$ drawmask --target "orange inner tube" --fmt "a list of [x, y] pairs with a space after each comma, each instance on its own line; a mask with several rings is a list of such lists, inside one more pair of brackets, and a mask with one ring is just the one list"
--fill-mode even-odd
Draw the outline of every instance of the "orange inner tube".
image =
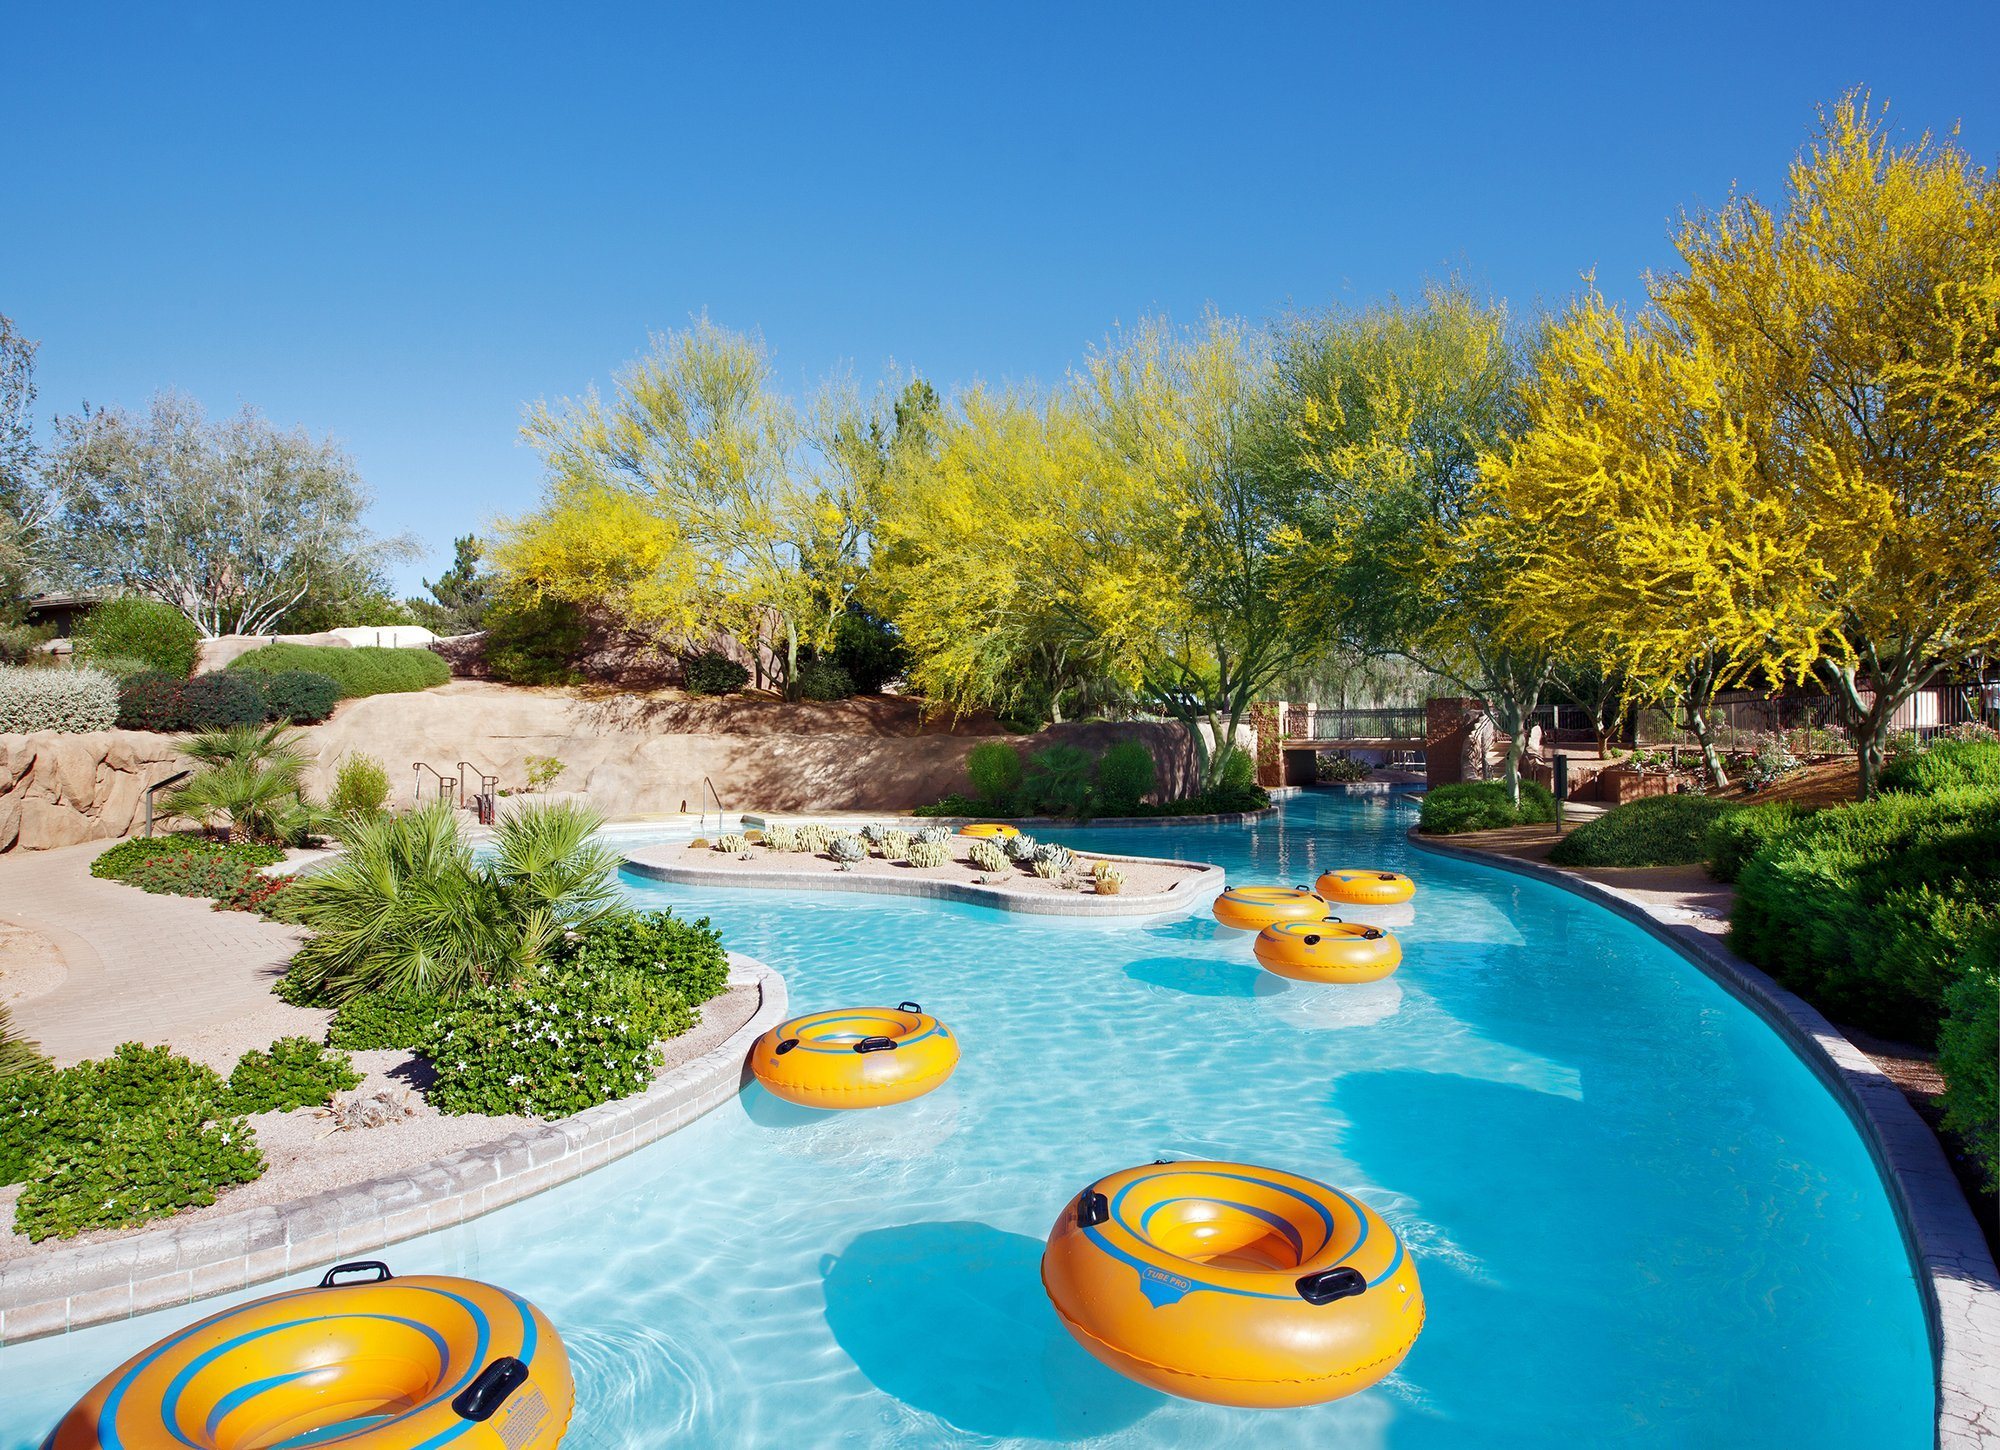
[[1254, 952], [1260, 964], [1278, 976], [1306, 982], [1348, 984], [1371, 982], [1387, 977], [1397, 970], [1402, 958], [1401, 944], [1393, 934], [1372, 926], [1329, 918], [1320, 922], [1280, 922], [1264, 929], [1255, 941]]
[[1323, 873], [1316, 883], [1316, 891], [1329, 902], [1379, 906], [1399, 904], [1410, 900], [1415, 893], [1415, 884], [1408, 876], [1397, 873], [1357, 868], [1341, 868]]
[[949, 1077], [959, 1063], [959, 1044], [949, 1028], [908, 1001], [893, 1009], [868, 1007], [835, 1009], [792, 1019], [767, 1032], [753, 1046], [749, 1062], [755, 1076], [771, 1092], [788, 1101], [815, 1108], [854, 1109], [903, 1102], [934, 1090]]

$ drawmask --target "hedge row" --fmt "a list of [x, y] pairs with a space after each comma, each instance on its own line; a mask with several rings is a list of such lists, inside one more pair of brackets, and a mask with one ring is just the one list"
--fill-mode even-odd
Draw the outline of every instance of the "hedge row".
[[164, 732], [200, 731], [280, 721], [303, 725], [325, 721], [342, 696], [341, 687], [329, 676], [309, 670], [291, 670], [269, 674], [207, 673], [187, 680], [151, 670], [122, 680], [117, 691], [117, 725], [127, 729]]
[[119, 705], [118, 683], [111, 674], [89, 666], [76, 668], [0, 666], [0, 735], [43, 731], [79, 733], [111, 729], [117, 721]]
[[451, 670], [442, 657], [428, 650], [378, 647], [311, 646], [278, 641], [237, 657], [227, 668], [232, 673], [276, 674], [291, 671], [310, 671], [334, 679], [345, 698], [428, 689], [447, 682]]
[[1549, 789], [1525, 780], [1520, 783], [1520, 802], [1512, 801], [1504, 782], [1466, 782], [1437, 786], [1423, 794], [1419, 827], [1426, 834], [1453, 834], [1533, 823], [1553, 823], [1557, 817], [1557, 803]]
[[1566, 834], [1552, 850], [1549, 859], [1557, 865], [1606, 867], [1698, 864], [1709, 858], [1711, 830], [1719, 820], [1742, 809], [1732, 802], [1703, 796], [1681, 794], [1640, 799], [1618, 807]]

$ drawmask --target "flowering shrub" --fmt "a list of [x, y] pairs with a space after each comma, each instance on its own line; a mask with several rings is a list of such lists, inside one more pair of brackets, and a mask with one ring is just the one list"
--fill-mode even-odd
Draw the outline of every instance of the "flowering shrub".
[[48, 731], [75, 733], [108, 730], [116, 724], [119, 712], [117, 680], [109, 673], [92, 667], [62, 668], [0, 666], [0, 734]]
[[690, 1004], [699, 1005], [720, 993], [726, 984], [728, 965], [720, 934], [705, 917], [690, 921], [675, 916], [668, 910], [619, 913], [575, 935], [559, 950], [557, 960], [595, 972], [629, 972], [638, 974], [652, 992], [673, 994]]

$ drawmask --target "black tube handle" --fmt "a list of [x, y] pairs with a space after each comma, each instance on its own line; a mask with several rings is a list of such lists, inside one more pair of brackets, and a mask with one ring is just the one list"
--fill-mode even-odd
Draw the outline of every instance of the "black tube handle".
[[778, 1044], [775, 1050], [776, 1055], [782, 1056], [797, 1048], [800, 1044], [800, 1039], [794, 1037], [785, 1039]]
[[1090, 1227], [1107, 1221], [1109, 1216], [1108, 1198], [1101, 1192], [1090, 1188], [1079, 1197], [1076, 1214], [1079, 1227]]
[[1374, 940], [1379, 939], [1385, 935], [1381, 930], [1374, 928], [1369, 928], [1362, 933], [1363, 940]]
[[1397, 879], [1395, 873], [1380, 873], [1378, 879], [1385, 881], [1393, 881]]
[[870, 1036], [855, 1042], [853, 1050], [858, 1053], [869, 1053], [895, 1049], [898, 1045], [895, 1039], [884, 1036]]
[[335, 1287], [339, 1275], [372, 1271], [375, 1278], [369, 1282], [380, 1282], [390, 1280], [393, 1276], [386, 1262], [371, 1260], [348, 1262], [335, 1265], [324, 1274], [320, 1282], [322, 1288]]
[[482, 1422], [490, 1419], [518, 1387], [527, 1381], [529, 1374], [528, 1366], [514, 1356], [502, 1356], [491, 1363], [452, 1402], [452, 1409], [464, 1420]]
[[921, 1007], [919, 1003], [906, 1000], [898, 1004], [898, 1010], [907, 1013], [921, 1013]]
[[1321, 935], [1315, 933], [1304, 936], [1303, 940], [1305, 944], [1310, 946], [1319, 944], [1322, 939]]
[[1360, 1294], [1368, 1287], [1365, 1277], [1353, 1267], [1341, 1266], [1300, 1277], [1296, 1282], [1296, 1288], [1302, 1298], [1310, 1304], [1320, 1305]]

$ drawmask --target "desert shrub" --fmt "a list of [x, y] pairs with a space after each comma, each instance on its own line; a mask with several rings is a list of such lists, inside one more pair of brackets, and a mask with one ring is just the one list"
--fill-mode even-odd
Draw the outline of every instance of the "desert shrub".
[[93, 663], [111, 658], [144, 662], [142, 667], [184, 680], [194, 671], [199, 655], [200, 631], [185, 615], [165, 603], [139, 596], [122, 596], [100, 602], [79, 621], [73, 636], [77, 658]]
[[850, 869], [854, 864], [867, 860], [869, 848], [860, 836], [853, 834], [840, 834], [833, 837], [828, 845], [826, 853], [844, 869]]
[[184, 728], [199, 731], [226, 729], [232, 726], [262, 724], [269, 714], [262, 679], [250, 673], [213, 672], [194, 677], [183, 684], [181, 694]]
[[386, 808], [390, 791], [390, 782], [386, 768], [380, 760], [368, 754], [351, 754], [342, 759], [336, 770], [334, 784], [327, 800], [327, 809], [338, 815], [376, 816]]
[[552, 599], [534, 600], [520, 594], [507, 594], [494, 601], [484, 617], [486, 636], [482, 653], [486, 669], [495, 679], [516, 684], [545, 686], [577, 683], [583, 677], [576, 664], [590, 646], [592, 630], [585, 611], [570, 602]]
[[[355, 997], [339, 1006], [328, 1026], [327, 1042], [330, 1047], [351, 1051], [390, 1049], [414, 1049], [419, 1047], [437, 1019], [450, 1005], [441, 998], [406, 994], [373, 994]], [[289, 998], [281, 986], [289, 977], [280, 980], [280, 995]]]
[[355, 996], [388, 992], [456, 996], [476, 986], [500, 982], [550, 956], [566, 936], [622, 909], [615, 878], [618, 856], [595, 839], [601, 816], [568, 803], [533, 803], [508, 814], [497, 826], [492, 853], [476, 859], [456, 811], [441, 801], [408, 813], [341, 817], [335, 828], [344, 849], [330, 866], [297, 883], [298, 918], [315, 932], [295, 956], [286, 979], [290, 989], [335, 1006]]
[[268, 1052], [254, 1049], [242, 1055], [228, 1079], [223, 1105], [226, 1111], [244, 1114], [327, 1105], [334, 1093], [357, 1087], [362, 1080], [344, 1051], [330, 1051], [305, 1037], [295, 1036], [275, 1040]]
[[1548, 858], [1556, 864], [1571, 866], [1655, 866], [1695, 864], [1708, 858], [1710, 828], [1717, 819], [1742, 809], [1736, 803], [1714, 798], [1682, 794], [1638, 799], [1618, 807], [1568, 833], [1556, 845]]
[[1928, 795], [1967, 786], [2000, 791], [2000, 742], [1984, 739], [1942, 740], [1916, 751], [1896, 754], [1884, 767], [1879, 778], [1879, 787], [1884, 791]]
[[677, 994], [660, 990], [639, 971], [574, 962], [539, 966], [524, 973], [516, 987], [481, 987], [435, 1021], [421, 1048], [437, 1075], [425, 1096], [444, 1113], [526, 1114], [546, 1118], [563, 1117], [644, 1089], [659, 1058], [656, 1042], [684, 1033], [696, 1021], [692, 1007]]
[[1232, 744], [1223, 747], [1214, 785], [1199, 797], [1195, 805], [1199, 811], [1228, 812], [1259, 809], [1269, 804], [1269, 795], [1257, 784], [1255, 757], [1241, 746]]
[[116, 721], [118, 728], [169, 733], [189, 729], [184, 695], [186, 680], [158, 672], [145, 672], [122, 678], [118, 683], [118, 710]]
[[946, 865], [951, 859], [950, 849], [942, 843], [913, 840], [907, 848], [906, 859], [911, 866], [920, 869], [932, 869]]
[[967, 758], [967, 769], [974, 793], [978, 800], [994, 810], [1010, 811], [1021, 786], [1023, 769], [1020, 753], [1012, 743], [994, 740], [982, 742], [972, 747]]
[[997, 843], [989, 839], [974, 839], [968, 849], [969, 858], [973, 865], [985, 872], [994, 873], [1005, 871], [1009, 864], [1007, 856]]
[[283, 670], [270, 673], [262, 681], [267, 720], [304, 725], [320, 723], [328, 718], [342, 697], [341, 685], [330, 676], [313, 670]]
[[605, 919], [578, 933], [563, 949], [559, 960], [593, 972], [628, 971], [638, 974], [654, 991], [671, 993], [691, 1005], [698, 1005], [723, 992], [729, 969], [720, 934], [705, 917], [687, 921], [668, 910], [622, 912]]
[[1029, 810], [1056, 816], [1083, 817], [1091, 813], [1093, 761], [1080, 747], [1059, 744], [1047, 746], [1033, 752], [1026, 762], [1021, 790], [1022, 802]]
[[1807, 813], [1803, 808], [1788, 802], [1771, 802], [1719, 814], [1709, 821], [1705, 855], [1712, 875], [1720, 881], [1734, 882], [1747, 861], [1772, 842], [1792, 829]]
[[1946, 1085], [1944, 1127], [1956, 1135], [1983, 1170], [1989, 1186], [2000, 1185], [2000, 932], [1990, 932], [1975, 944], [1958, 979], [1946, 991], [1944, 1020], [1938, 1036], [1938, 1065]]
[[717, 696], [730, 694], [743, 689], [750, 679], [750, 672], [742, 663], [718, 651], [705, 651], [688, 656], [683, 663], [684, 688], [689, 694], [701, 696]]
[[1436, 787], [1423, 794], [1419, 829], [1430, 834], [1450, 834], [1534, 823], [1553, 823], [1556, 818], [1556, 802], [1550, 790], [1532, 782], [1521, 781], [1519, 804], [1511, 800], [1504, 782], [1463, 782]]
[[91, 667], [61, 668], [0, 665], [0, 734], [52, 731], [78, 733], [113, 729], [119, 714], [118, 683], [109, 673]]
[[224, 1107], [224, 1084], [218, 1074], [165, 1048], [126, 1043], [107, 1058], [62, 1069], [0, 1079], [0, 1177], [27, 1184], [16, 1206], [15, 1227], [33, 1240], [71, 1236], [87, 1229], [125, 1227], [213, 1201], [220, 1186], [252, 1180], [264, 1170], [249, 1127]]
[[568, 770], [567, 765], [557, 756], [528, 755], [524, 759], [524, 769], [526, 788], [531, 792], [548, 790]]
[[810, 660], [801, 663], [793, 685], [793, 691], [797, 698], [816, 701], [831, 701], [847, 699], [856, 693], [854, 682], [844, 668], [830, 661]]
[[451, 672], [443, 658], [429, 650], [410, 648], [318, 646], [276, 642], [246, 653], [230, 663], [226, 672], [269, 674], [290, 671], [309, 671], [333, 678], [345, 698], [427, 689], [447, 682]]
[[1885, 1036], [1926, 1044], [1934, 1040], [1944, 1009], [1945, 991], [1959, 976], [1961, 962], [2000, 920], [2000, 793], [1958, 790], [1931, 797], [1895, 794], [1806, 816], [1749, 859], [1739, 872], [1730, 940], [1732, 947], [1839, 1020]]
[[55, 637], [55, 624], [46, 624], [38, 626], [0, 622], [0, 665], [20, 665], [45, 661], [48, 657], [41, 647]]
[[1125, 814], [1136, 810], [1155, 784], [1156, 766], [1151, 749], [1135, 739], [1117, 742], [1108, 747], [1097, 761], [1095, 785], [1099, 808], [1107, 814]]

